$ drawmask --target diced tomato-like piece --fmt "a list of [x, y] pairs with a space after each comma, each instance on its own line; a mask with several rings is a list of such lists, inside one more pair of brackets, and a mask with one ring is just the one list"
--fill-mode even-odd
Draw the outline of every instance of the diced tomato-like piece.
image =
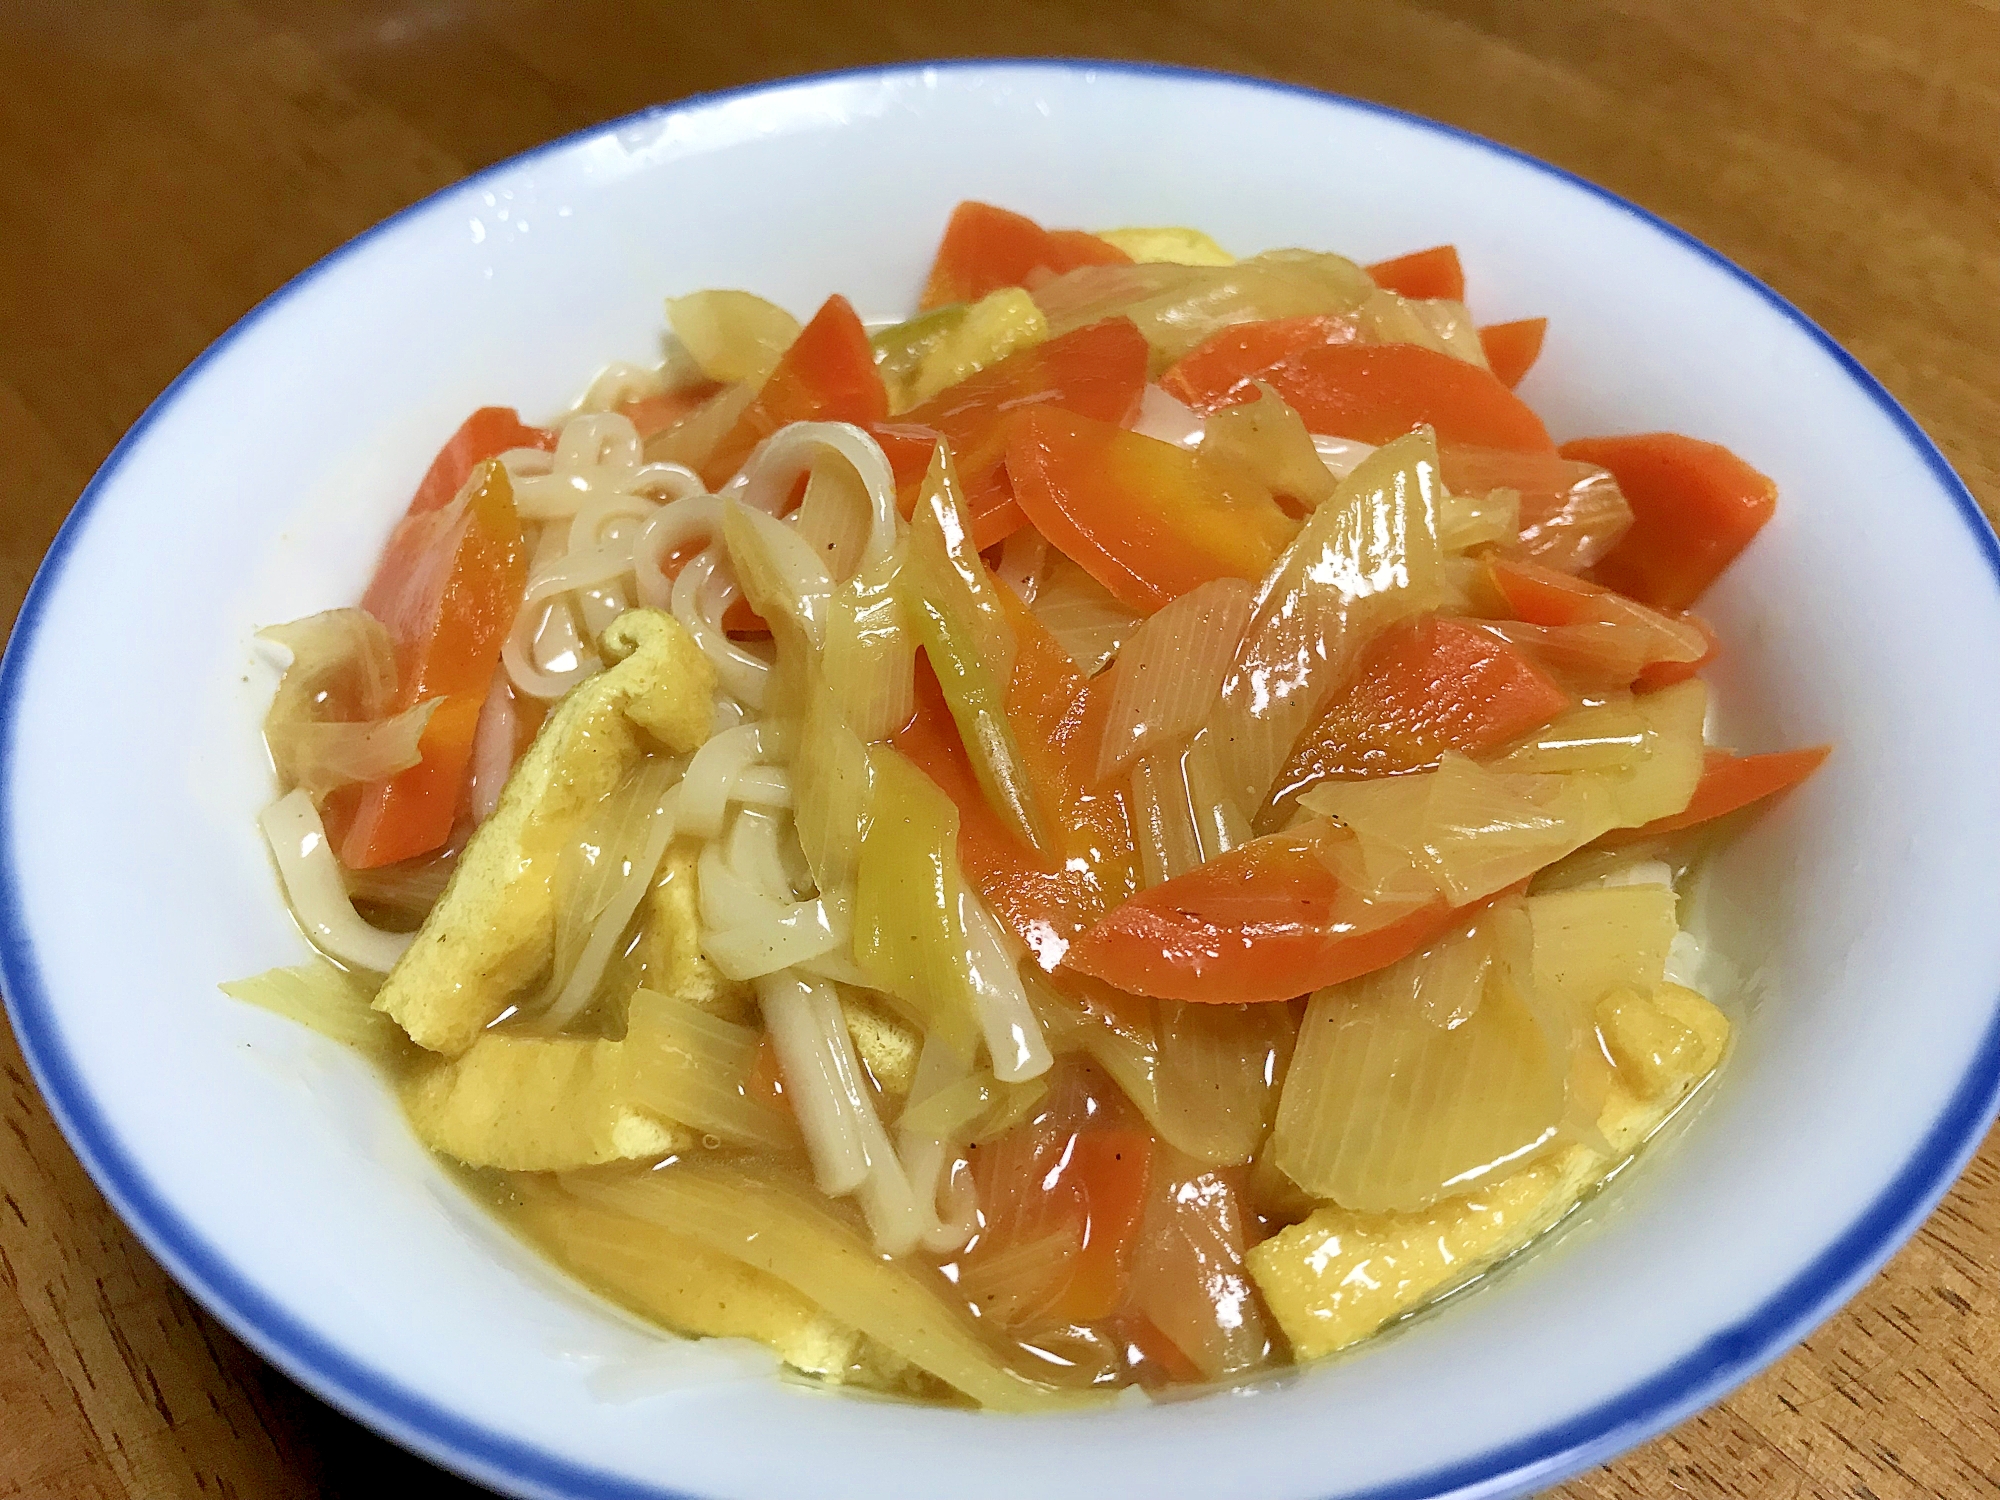
[[1085, 265], [1129, 263], [1130, 257], [1097, 236], [1074, 230], [1048, 231], [1026, 216], [969, 199], [953, 209], [920, 302], [921, 310], [977, 300], [1001, 288], [1030, 285], [1032, 280], [1058, 275]]
[[842, 421], [865, 426], [885, 419], [889, 403], [865, 328], [847, 300], [837, 294], [826, 301], [783, 354], [755, 398], [719, 442], [701, 470], [704, 483], [714, 491], [736, 472], [760, 442], [786, 425], [799, 421]]
[[1060, 410], [1043, 406], [1008, 418], [1007, 464], [1017, 504], [1049, 541], [1128, 606], [1150, 612], [1218, 576], [1260, 580], [1298, 529], [1262, 488], [1246, 478], [1203, 463], [1197, 455], [1166, 442]]
[[1601, 582], [1656, 608], [1674, 611], [1690, 607], [1773, 516], [1778, 496], [1775, 483], [1723, 446], [1670, 432], [1580, 439], [1562, 445], [1563, 456], [1599, 465], [1611, 471], [1633, 512], [1633, 526], [1597, 564], [1593, 574]]
[[1288, 797], [1323, 779], [1387, 774], [1432, 766], [1447, 749], [1478, 758], [1549, 722], [1571, 704], [1568, 695], [1519, 648], [1463, 622], [1429, 615], [1393, 626], [1375, 640], [1354, 685], [1337, 696], [1299, 742], [1276, 784], [1275, 798]]
[[1377, 286], [1408, 298], [1464, 300], [1465, 282], [1462, 266], [1455, 246], [1445, 244], [1369, 265], [1365, 269]]

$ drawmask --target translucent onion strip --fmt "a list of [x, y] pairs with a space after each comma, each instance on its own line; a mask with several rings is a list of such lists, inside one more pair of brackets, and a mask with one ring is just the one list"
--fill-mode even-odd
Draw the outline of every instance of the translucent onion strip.
[[908, 1268], [882, 1261], [850, 1228], [797, 1191], [739, 1170], [682, 1162], [639, 1177], [616, 1179], [579, 1174], [564, 1185], [591, 1204], [650, 1223], [779, 1279], [825, 1311], [984, 1406], [1011, 1412], [1077, 1405], [1082, 1398], [1028, 1379], [1002, 1365], [962, 1311], [951, 1306], [931, 1280]]
[[1280, 1103], [1272, 1145], [1278, 1167], [1309, 1194], [1364, 1212], [1417, 1210], [1513, 1166], [1552, 1139], [1564, 1110], [1568, 1054], [1547, 1032], [1510, 984], [1496, 981], [1471, 1016], [1456, 1027], [1439, 1027], [1421, 1013], [1415, 994], [1362, 994], [1352, 985], [1320, 991], [1310, 1002]]
[[220, 989], [232, 998], [260, 1006], [373, 1057], [387, 1058], [409, 1049], [408, 1037], [391, 1017], [372, 1008], [374, 987], [317, 955], [306, 964], [269, 970], [250, 978], [221, 984]]
[[1002, 1082], [1022, 1082], [1046, 1072], [1054, 1060], [1021, 980], [1018, 961], [1011, 954], [996, 920], [967, 886], [961, 885], [958, 895], [960, 918], [969, 943], [970, 986], [981, 1031], [987, 1044], [995, 1076]]
[[630, 1100], [642, 1109], [734, 1143], [772, 1150], [786, 1150], [796, 1146], [796, 1135], [781, 1111], [752, 1097], [745, 1086], [753, 1068], [761, 1034], [757, 1029], [724, 1021], [689, 1002], [642, 988], [631, 997], [627, 1034], [620, 1052], [629, 1069]]
[[1182, 740], [1207, 718], [1221, 692], [1222, 680], [1234, 660], [1251, 609], [1251, 584], [1236, 578], [1220, 578], [1204, 584], [1175, 599], [1144, 622], [1118, 653], [1096, 769], [1097, 781], [1104, 782], [1154, 747], [1170, 745]]
[[1103, 586], [1059, 552], [1050, 556], [1032, 604], [1035, 615], [1071, 656], [1085, 676], [1094, 676], [1138, 630], [1143, 617], [1115, 599]]
[[259, 821], [273, 854], [294, 914], [314, 945], [336, 961], [378, 973], [387, 973], [412, 941], [414, 934], [385, 932], [363, 921], [354, 909], [316, 809], [305, 792], [296, 789], [263, 809]]
[[[564, 881], [565, 868], [558, 867], [558, 928], [551, 998], [539, 1024], [555, 1031], [568, 1025], [590, 1002], [620, 941], [653, 880], [675, 831], [680, 764], [658, 759], [647, 761], [627, 784], [607, 798], [579, 850], [589, 850], [576, 877]], [[565, 952], [579, 931], [588, 933], [572, 959]]]

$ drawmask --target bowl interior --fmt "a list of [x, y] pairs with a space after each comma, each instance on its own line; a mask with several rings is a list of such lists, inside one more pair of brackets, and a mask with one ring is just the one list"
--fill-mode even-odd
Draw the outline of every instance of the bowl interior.
[[[560, 143], [446, 192], [357, 241], [262, 307], [180, 380], [122, 447], [77, 509], [21, 618], [5, 676], [4, 973], [24, 1044], [71, 1138], [121, 1211], [196, 1293], [286, 1369], [395, 1436], [496, 1485], [534, 1493], [850, 1496], [1144, 1493], [1222, 1498], [1509, 1491], [1545, 1482], [1681, 1417], [1779, 1352], [1872, 1271], [1943, 1190], [1986, 1123], [1995, 1087], [2000, 881], [1986, 847], [2000, 792], [1984, 763], [1997, 708], [1962, 683], [2000, 680], [2000, 603], [1992, 535], [1907, 417], [1793, 312], [1689, 241], [1574, 180], [1482, 143], [1375, 109], [1242, 80], [1130, 68], [988, 64], [847, 75], [695, 102]], [[1371, 259], [1447, 240], [1459, 245], [1481, 321], [1548, 314], [1551, 337], [1523, 391], [1559, 435], [1671, 427], [1728, 444], [1781, 483], [1779, 517], [1704, 603], [1729, 649], [1712, 673], [1722, 740], [1750, 750], [1834, 741], [1825, 771], [1726, 851], [1706, 890], [1710, 934], [1740, 970], [1735, 1054], [1697, 1111], [1542, 1252], [1362, 1352], [1246, 1394], [1019, 1423], [833, 1396], [781, 1382], [758, 1350], [661, 1342], [584, 1295], [501, 1232], [419, 1149], [378, 1080], [328, 1042], [220, 996], [214, 984], [302, 956], [252, 821], [271, 786], [256, 727], [274, 677], [250, 643], [257, 627], [356, 599], [381, 540], [441, 438], [476, 404], [552, 415], [608, 360], [657, 357], [662, 297], [709, 285], [750, 287], [803, 313], [838, 289], [869, 318], [909, 309], [949, 206], [970, 195], [1062, 224], [1195, 223], [1239, 253], [1296, 243]]]

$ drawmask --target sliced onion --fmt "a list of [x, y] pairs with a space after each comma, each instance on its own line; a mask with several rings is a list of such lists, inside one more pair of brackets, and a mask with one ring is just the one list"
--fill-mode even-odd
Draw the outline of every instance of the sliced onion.
[[1258, 590], [1244, 642], [1223, 684], [1220, 705], [1210, 722], [1229, 798], [1246, 817], [1259, 810], [1300, 734], [1347, 675], [1366, 640], [1399, 617], [1435, 607], [1443, 591], [1443, 567], [1436, 537], [1437, 460], [1427, 428], [1378, 449], [1314, 512]]
[[653, 880], [675, 831], [681, 765], [675, 760], [651, 759], [599, 805], [582, 837], [559, 855], [555, 874], [557, 923], [553, 969], [539, 1023], [546, 1030], [560, 1030], [576, 1018], [594, 996], [611, 958]]
[[1057, 552], [1050, 557], [1032, 606], [1037, 617], [1070, 655], [1086, 677], [1094, 676], [1137, 630], [1144, 617], [1117, 601], [1105, 588], [1066, 557]]
[[408, 1049], [408, 1039], [392, 1017], [371, 1008], [375, 987], [319, 956], [305, 964], [269, 970], [246, 979], [222, 983], [219, 989], [233, 998], [262, 1007], [371, 1056], [385, 1059]]
[[1139, 412], [1131, 430], [1190, 450], [1198, 447], [1204, 439], [1205, 427], [1203, 417], [1156, 383], [1148, 383], [1143, 390]]
[[431, 718], [445, 700], [434, 697], [386, 718], [360, 722], [296, 721], [278, 727], [267, 723], [266, 739], [284, 782], [307, 793], [317, 805], [340, 786], [385, 779], [417, 765], [421, 760], [421, 740]]
[[1233, 662], [1251, 609], [1251, 586], [1241, 579], [1219, 578], [1187, 592], [1147, 619], [1119, 651], [1096, 767], [1097, 780], [1103, 783], [1150, 749], [1180, 742], [1207, 718], [1220, 693], [1223, 677]]

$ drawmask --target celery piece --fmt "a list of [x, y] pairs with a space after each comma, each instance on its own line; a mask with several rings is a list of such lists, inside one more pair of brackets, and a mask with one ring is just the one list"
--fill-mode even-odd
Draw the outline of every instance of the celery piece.
[[867, 751], [875, 804], [856, 861], [853, 931], [856, 959], [877, 986], [900, 999], [923, 1019], [927, 1029], [967, 1059], [973, 1055], [980, 1034], [969, 940], [961, 914], [962, 879], [957, 860], [958, 811], [950, 800], [923, 772], [890, 746], [876, 745]]
[[947, 444], [940, 443], [916, 504], [899, 581], [905, 617], [917, 642], [925, 648], [987, 801], [1015, 832], [1039, 850], [1048, 847], [1034, 792], [1004, 706], [1014, 651], [1013, 635], [994, 593], [995, 586], [971, 541], [969, 517]]

